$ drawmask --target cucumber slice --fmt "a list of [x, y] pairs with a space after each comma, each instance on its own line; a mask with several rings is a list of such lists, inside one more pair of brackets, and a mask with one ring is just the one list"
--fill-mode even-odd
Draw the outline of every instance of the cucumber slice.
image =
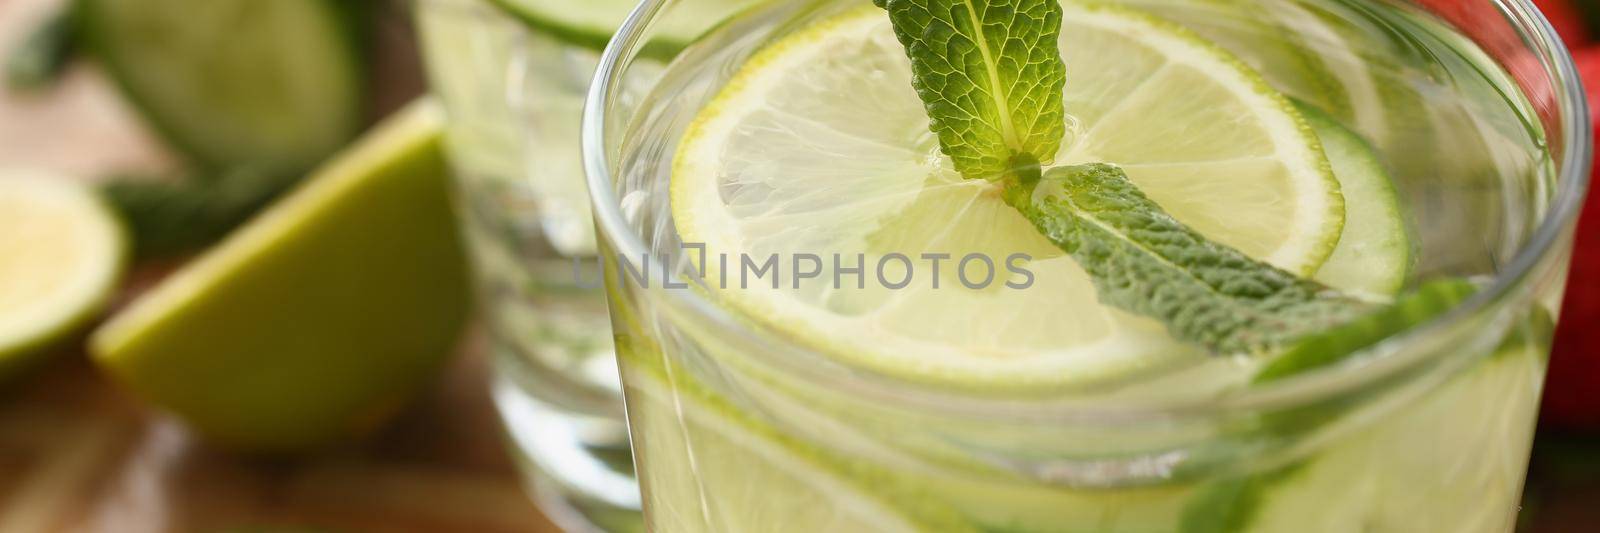
[[173, 145], [206, 167], [221, 168], [247, 164], [294, 174], [310, 168], [350, 140], [363, 123], [364, 78], [352, 2], [337, 0], [78, 0], [83, 34], [90, 48], [133, 104], [142, 111], [149, 123]]
[[[569, 0], [488, 0], [532, 27], [569, 43], [597, 50], [602, 50], [638, 2], [634, 0], [590, 0], [579, 5]], [[721, 21], [763, 0], [718, 0], [697, 2], [677, 7], [698, 6], [700, 10], [677, 10], [662, 19], [647, 50], [658, 56], [671, 56]]]

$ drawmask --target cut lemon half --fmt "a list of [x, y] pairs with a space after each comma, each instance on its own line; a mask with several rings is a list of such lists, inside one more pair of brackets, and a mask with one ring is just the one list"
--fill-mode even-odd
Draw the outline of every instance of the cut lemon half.
[[0, 171], [0, 379], [32, 361], [39, 351], [81, 326], [100, 310], [116, 286], [127, 246], [125, 236], [111, 211], [91, 189], [60, 177], [29, 171]]
[[[704, 244], [709, 255], [703, 271], [717, 295], [758, 320], [869, 370], [920, 381], [1007, 390], [1100, 384], [1202, 357], [1167, 336], [1161, 324], [1100, 305], [1089, 276], [1000, 199], [994, 183], [962, 179], [941, 154], [911, 80], [908, 60], [882, 11], [863, 8], [834, 16], [781, 39], [749, 60], [689, 127], [676, 153], [671, 186], [672, 213], [683, 241]], [[1213, 239], [1303, 276], [1315, 272], [1338, 243], [1345, 213], [1342, 195], [1317, 138], [1291, 103], [1233, 56], [1180, 27], [1133, 10], [1067, 2], [1060, 47], [1069, 72], [1065, 100], [1070, 130], [1054, 165], [1107, 162], [1122, 166], [1141, 189], [1178, 219]], [[743, 261], [759, 264], [774, 256], [780, 258], [775, 280], [751, 282]], [[801, 279], [789, 259], [812, 255], [823, 258], [825, 275]], [[936, 276], [922, 254], [950, 254]]]

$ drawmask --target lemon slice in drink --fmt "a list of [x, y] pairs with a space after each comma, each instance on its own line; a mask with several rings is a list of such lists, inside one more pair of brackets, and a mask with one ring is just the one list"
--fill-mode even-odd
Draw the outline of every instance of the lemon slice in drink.
[[93, 317], [110, 296], [120, 274], [126, 247], [125, 235], [108, 207], [88, 188], [54, 176], [15, 170], [0, 172], [0, 380], [33, 361], [35, 355]]
[[[675, 157], [671, 188], [672, 213], [683, 241], [707, 245], [706, 280], [718, 296], [758, 320], [867, 369], [914, 380], [991, 389], [1017, 390], [1105, 383], [1201, 356], [1166, 337], [1160, 324], [1099, 305], [1089, 277], [1000, 199], [991, 183], [961, 179], [938, 150], [921, 103], [912, 88], [908, 62], [883, 12], [865, 8], [834, 16], [778, 41], [749, 60], [687, 130]], [[1065, 100], [1072, 130], [1054, 164], [1109, 162], [1123, 166], [1137, 185], [1173, 215], [1211, 238], [1301, 275], [1314, 273], [1336, 245], [1343, 225], [1344, 202], [1319, 143], [1294, 106], [1235, 58], [1186, 30], [1135, 11], [1067, 2], [1061, 48], [1069, 72]], [[949, 253], [942, 272], [934, 276], [927, 261], [912, 265], [909, 287], [893, 289], [908, 273], [894, 252], [919, 259], [923, 253]], [[807, 254], [823, 258], [825, 275], [803, 279], [789, 273], [791, 258]], [[774, 254], [780, 258], [776, 286], [769, 278], [751, 282], [742, 261], [759, 264]], [[970, 289], [956, 278], [958, 268], [982, 289]], [[961, 269], [960, 258], [981, 253], [995, 268], [976, 258]], [[994, 270], [997, 279], [983, 286], [985, 270]], [[861, 266], [863, 274], [836, 271]]]

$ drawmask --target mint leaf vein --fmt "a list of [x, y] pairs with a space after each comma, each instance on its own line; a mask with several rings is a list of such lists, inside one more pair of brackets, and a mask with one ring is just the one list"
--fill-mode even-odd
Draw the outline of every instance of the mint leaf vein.
[[1057, 0], [873, 0], [888, 12], [896, 35], [910, 59], [915, 86], [943, 150], [964, 178], [998, 180], [1007, 201], [1090, 274], [1103, 303], [1161, 320], [1174, 337], [1222, 353], [1286, 352], [1259, 379], [1272, 381], [1331, 364], [1402, 329], [1424, 321], [1471, 294], [1472, 285], [1459, 281], [1432, 284], [1388, 307], [1362, 301], [1250, 257], [1237, 250], [1212, 241], [1171, 217], [1137, 188], [1119, 167], [1100, 163], [1044, 170], [1066, 137], [1063, 98], [1066, 69], [1058, 50], [1063, 11]]
[[931, 130], [939, 137], [941, 148], [964, 177], [976, 179], [999, 179], [1015, 168], [1040, 165], [1052, 160], [1066, 132], [1062, 98], [1066, 71], [1057, 49], [1063, 10], [1057, 0], [874, 0], [888, 11], [898, 38], [911, 61], [914, 85], [928, 112]]
[[1090, 274], [1103, 302], [1164, 321], [1173, 337], [1223, 353], [1262, 353], [1277, 350], [1307, 335], [1336, 327], [1372, 310], [1371, 304], [1345, 296], [1317, 282], [1307, 280], [1208, 239], [1168, 215], [1129, 180], [1122, 169], [1105, 163], [1049, 169], [1033, 186], [1023, 185], [1008, 193], [1008, 201], [1028, 218], [1043, 235], [1069, 254]]

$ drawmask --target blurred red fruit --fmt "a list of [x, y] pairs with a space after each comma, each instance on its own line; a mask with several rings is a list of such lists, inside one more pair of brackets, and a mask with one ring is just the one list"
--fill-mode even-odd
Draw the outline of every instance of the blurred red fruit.
[[[1591, 193], [1581, 215], [1565, 301], [1554, 345], [1541, 422], [1547, 427], [1570, 429], [1600, 429], [1600, 194]], [[1591, 122], [1600, 111], [1600, 47], [1580, 51], [1575, 55], [1581, 76], [1584, 80], [1591, 105]]]
[[1535, 0], [1534, 2], [1540, 9], [1569, 47], [1576, 48], [1584, 47], [1589, 41], [1590, 36], [1583, 15], [1573, 0]]
[[[1503, 33], [1509, 36], [1510, 32], [1504, 18], [1492, 7], [1492, 3], [1485, 0], [1415, 0], [1419, 4], [1483, 44], [1485, 37]], [[1569, 47], [1576, 49], [1583, 47], [1589, 42], [1590, 35], [1583, 13], [1576, 2], [1593, 0], [1533, 0], [1537, 7], [1541, 10]]]

